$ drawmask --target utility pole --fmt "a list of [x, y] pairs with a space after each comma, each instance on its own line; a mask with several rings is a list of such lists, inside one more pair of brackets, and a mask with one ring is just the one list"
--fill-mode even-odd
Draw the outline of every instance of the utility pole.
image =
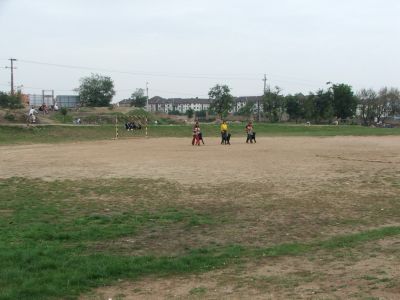
[[146, 109], [149, 113], [149, 102], [148, 104], [149, 100], [148, 89], [148, 84], [150, 83], [146, 82]]
[[[263, 97], [265, 96], [266, 92], [266, 80], [267, 82], [266, 74], [264, 74], [264, 76], [262, 80], [264, 83], [263, 93]], [[258, 121], [260, 121], [260, 102], [258, 99]]]
[[266, 92], [266, 80], [267, 82], [266, 74], [264, 74], [264, 78], [262, 80], [264, 83], [264, 96]]
[[13, 65], [14, 61], [17, 61], [17, 59], [12, 58], [8, 59], [10, 60], [11, 66], [9, 67], [5, 67], [11, 69], [11, 95], [14, 95], [14, 75], [13, 70], [16, 69]]

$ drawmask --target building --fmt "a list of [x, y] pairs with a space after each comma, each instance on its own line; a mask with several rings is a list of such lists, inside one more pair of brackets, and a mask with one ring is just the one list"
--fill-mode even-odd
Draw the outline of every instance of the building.
[[159, 96], [155, 96], [149, 100], [149, 111], [154, 112], [162, 112], [167, 113], [171, 111], [178, 111], [181, 113], [186, 113], [187, 110], [191, 109], [194, 111], [199, 111], [208, 110], [210, 106], [210, 99], [190, 98], [182, 99], [184, 98], [170, 98], [166, 99]]
[[58, 107], [75, 108], [79, 106], [80, 105], [80, 101], [79, 96], [73, 95], [57, 95], [56, 98], [55, 102], [57, 103]]
[[[207, 111], [209, 108], [211, 103], [211, 99], [199, 98], [163, 98], [159, 96], [155, 96], [149, 100], [149, 110], [152, 112], [162, 112], [167, 113], [171, 111], [178, 111], [181, 113], [186, 113], [187, 110], [191, 109], [194, 111]], [[234, 105], [231, 113], [236, 113], [249, 102], [254, 104], [253, 110], [257, 113], [259, 107], [261, 112], [263, 108], [262, 101], [262, 96], [248, 96], [244, 97], [234, 97]]]

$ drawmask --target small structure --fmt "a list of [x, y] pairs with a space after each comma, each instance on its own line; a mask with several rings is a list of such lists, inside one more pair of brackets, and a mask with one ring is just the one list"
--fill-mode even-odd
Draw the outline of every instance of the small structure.
[[75, 108], [79, 106], [80, 102], [79, 96], [75, 95], [57, 95], [56, 98], [56, 102], [58, 105], [58, 107]]

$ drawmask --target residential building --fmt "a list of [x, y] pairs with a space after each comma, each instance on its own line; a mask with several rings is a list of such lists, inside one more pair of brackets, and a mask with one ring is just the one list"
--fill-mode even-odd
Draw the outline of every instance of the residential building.
[[[159, 96], [154, 97], [149, 99], [149, 110], [152, 112], [162, 112], [167, 113], [170, 111], [178, 111], [181, 113], [186, 113], [187, 110], [192, 109], [193, 111], [197, 111], [208, 110], [210, 106], [211, 100], [203, 98], [163, 98]], [[262, 101], [262, 96], [248, 96], [246, 97], [234, 97], [234, 105], [231, 113], [236, 113], [249, 102], [254, 103], [254, 112], [258, 112], [258, 108], [260, 105], [260, 112], [263, 108]]]

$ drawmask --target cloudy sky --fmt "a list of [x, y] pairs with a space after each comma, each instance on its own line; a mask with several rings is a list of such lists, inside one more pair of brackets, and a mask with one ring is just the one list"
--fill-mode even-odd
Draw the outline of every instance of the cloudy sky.
[[9, 64], [8, 58], [16, 58], [15, 84], [22, 86], [25, 93], [41, 93], [41, 89], [54, 89], [56, 94], [72, 94], [71, 90], [79, 86], [79, 78], [95, 73], [111, 76], [114, 81], [117, 94], [114, 101], [128, 97], [137, 88], [144, 88], [149, 81], [149, 96], [159, 95], [166, 97], [205, 97], [212, 86], [218, 83], [230, 85], [235, 96], [256, 95], [262, 94], [264, 72], [267, 76], [269, 85], [282, 87], [284, 94], [300, 92], [304, 93], [326, 87], [326, 82], [347, 83], [358, 89], [365, 87], [379, 88], [386, 85], [400, 87], [400, 1], [396, 0], [222, 0], [116, 0], [112, 1], [98, 0], [0, 0], [0, 90], [9, 90], [10, 70], [3, 67]]

